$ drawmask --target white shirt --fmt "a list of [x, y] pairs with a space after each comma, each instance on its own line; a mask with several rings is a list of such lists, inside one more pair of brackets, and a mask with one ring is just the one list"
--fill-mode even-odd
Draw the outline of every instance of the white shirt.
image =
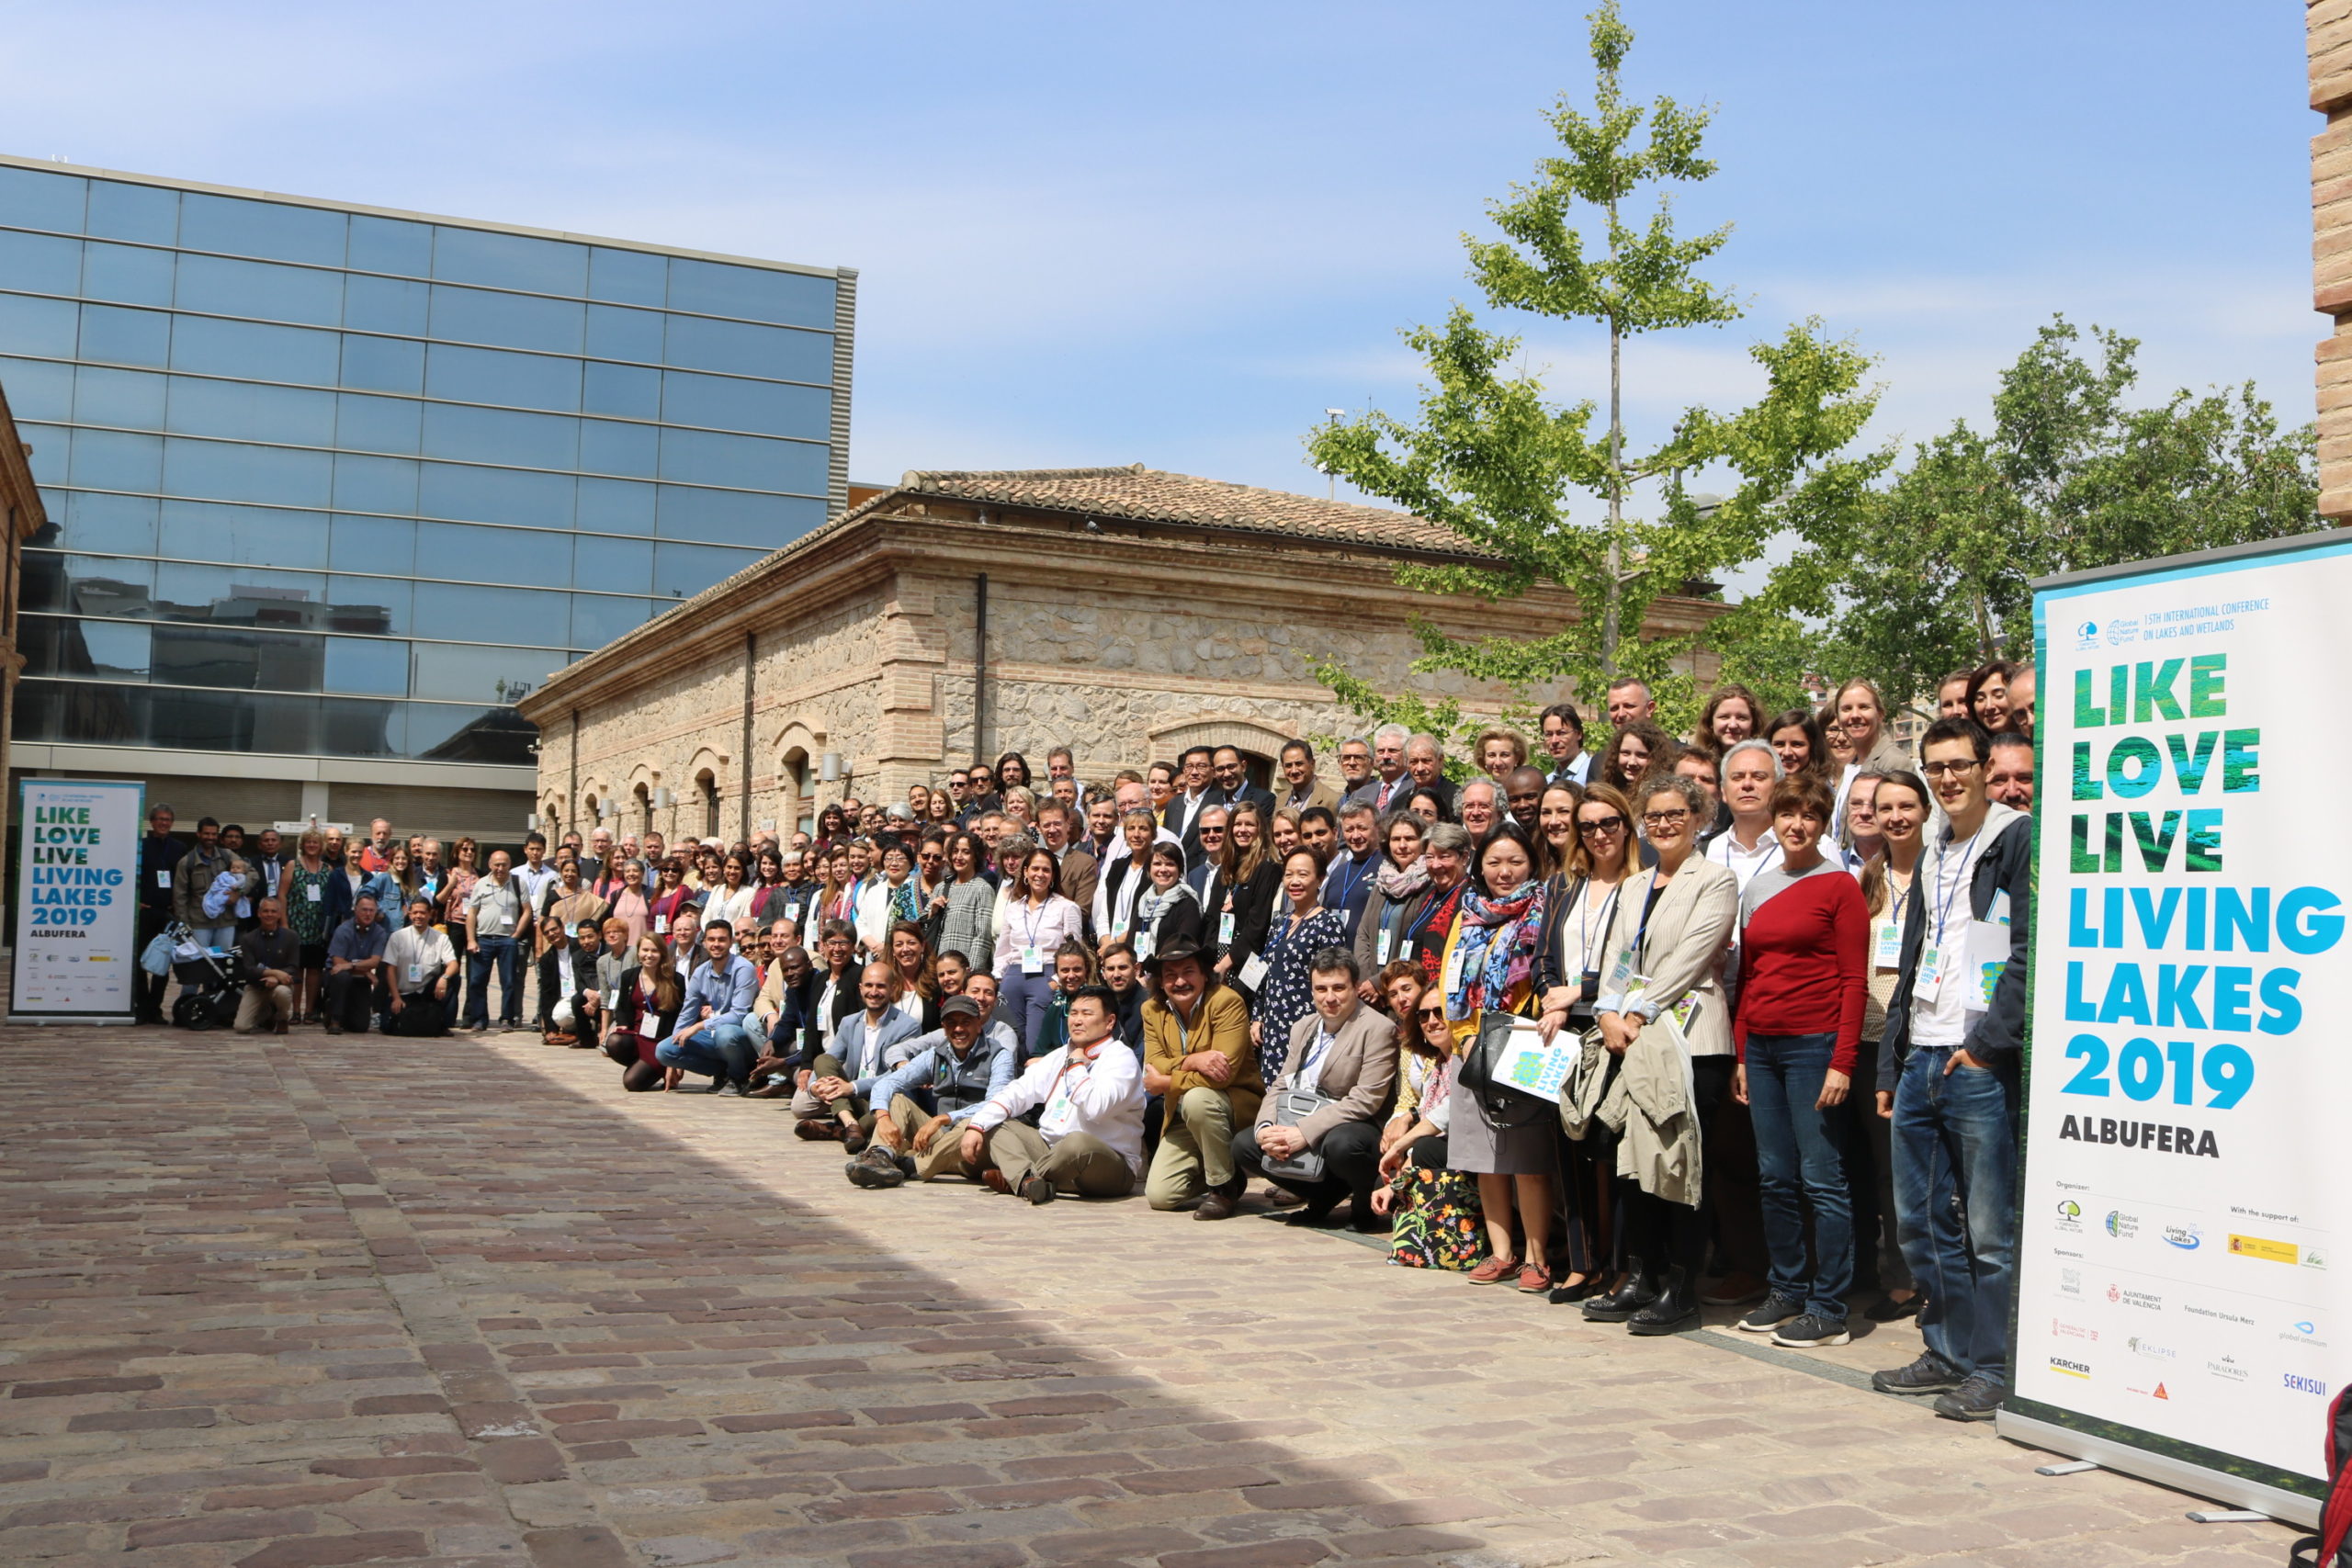
[[1114, 1035], [1100, 1043], [1090, 1062], [1074, 1061], [1067, 1045], [1035, 1059], [1018, 1079], [978, 1108], [969, 1118], [969, 1124], [987, 1132], [1033, 1109], [1043, 1108], [1037, 1130], [1050, 1146], [1075, 1134], [1088, 1134], [1118, 1152], [1138, 1177], [1143, 1173], [1143, 1114], [1147, 1102], [1140, 1060]]
[[[402, 994], [414, 994], [427, 988], [440, 978], [445, 967], [455, 961], [455, 950], [447, 934], [429, 927], [421, 932], [412, 926], [402, 926], [389, 938], [384, 959]], [[412, 978], [413, 966], [421, 966]]]
[[1781, 863], [1783, 856], [1776, 836], [1769, 826], [1762, 832], [1754, 850], [1743, 849], [1737, 841], [1736, 825], [1709, 841], [1704, 852], [1705, 858], [1734, 872], [1742, 896], [1754, 876], [1767, 867]]
[[1957, 1049], [1967, 1036], [1969, 987], [1959, 972], [1964, 967], [1973, 921], [1971, 887], [1983, 830], [1969, 840], [1936, 844], [1934, 864], [1915, 874], [1912, 897], [1925, 897], [1922, 955], [1931, 947], [1939, 954], [1938, 982], [1931, 994], [1923, 993], [1915, 975], [1909, 1028], [1912, 1044]]

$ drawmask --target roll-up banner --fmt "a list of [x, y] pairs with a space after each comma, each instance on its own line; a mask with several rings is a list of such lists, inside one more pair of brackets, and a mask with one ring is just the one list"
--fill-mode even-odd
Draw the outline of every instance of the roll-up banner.
[[2014, 1396], [1999, 1418], [2004, 1434], [2286, 1518], [2314, 1518], [2329, 1398], [2352, 1372], [2352, 1255], [2338, 1254], [2352, 1216], [2352, 946], [2345, 942], [2352, 861], [2346, 802], [2352, 782], [2352, 727], [2330, 705], [2352, 668], [2352, 536], [2324, 534], [2047, 580], [2036, 591], [2038, 870]]
[[134, 1010], [134, 980], [137, 970], [137, 890], [144, 784], [136, 781], [86, 781], [22, 779], [17, 816], [17, 940], [13, 956], [11, 1016], [28, 1020], [130, 1020]]

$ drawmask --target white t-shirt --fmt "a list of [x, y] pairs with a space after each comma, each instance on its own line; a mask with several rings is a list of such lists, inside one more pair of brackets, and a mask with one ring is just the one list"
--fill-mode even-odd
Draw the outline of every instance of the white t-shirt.
[[1971, 887], [1983, 832], [1971, 840], [1939, 846], [1933, 869], [1933, 880], [1916, 882], [1912, 897], [1925, 897], [1922, 967], [1930, 948], [1938, 954], [1936, 983], [1930, 993], [1915, 976], [1909, 1030], [1913, 1045], [1955, 1048], [1964, 1043], [1967, 1035], [1969, 987], [1962, 975], [1973, 924]]

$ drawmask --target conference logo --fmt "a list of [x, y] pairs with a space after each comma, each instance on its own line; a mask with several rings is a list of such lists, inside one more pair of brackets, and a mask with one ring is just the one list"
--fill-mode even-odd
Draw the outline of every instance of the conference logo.
[[2326, 1254], [2322, 1248], [2305, 1248], [2301, 1266], [2306, 1268], [2324, 1270], [2328, 1267]]
[[2164, 1361], [2177, 1360], [2178, 1354], [2176, 1349], [2143, 1337], [2134, 1335], [2127, 1339], [2127, 1346], [2134, 1354], [2149, 1359]]
[[2097, 622], [2087, 620], [2075, 626], [2076, 641], [2075, 646], [2076, 651], [2087, 651], [2096, 649], [2098, 646], [2099, 637], [2099, 627]]
[[2110, 647], [2123, 647], [2136, 640], [2141, 629], [2139, 621], [2126, 617], [2119, 617], [2109, 621], [2106, 627], [2106, 640]]
[[2082, 1228], [2082, 1207], [2075, 1201], [2070, 1199], [2061, 1201], [2057, 1206], [2056, 1227], [2062, 1232], [2079, 1233]]
[[2163, 1238], [2167, 1245], [2184, 1250], [2196, 1250], [2201, 1246], [2201, 1231], [2195, 1224], [2167, 1225], [2163, 1232]]
[[2316, 1322], [2309, 1320], [2299, 1320], [2278, 1333], [2278, 1337], [2280, 1340], [2318, 1348], [2326, 1348], [2329, 1342], [2318, 1336]]
[[2105, 1219], [2104, 1227], [2111, 1237], [2120, 1240], [2133, 1239], [2139, 1233], [2141, 1222], [2138, 1216], [2119, 1211], [2109, 1211]]
[[2065, 1266], [2061, 1270], [2060, 1289], [2063, 1293], [2078, 1297], [2082, 1294], [2081, 1269]]
[[2047, 1359], [2048, 1367], [2053, 1372], [2087, 1381], [2093, 1377], [2089, 1364], [2064, 1358], [2052, 1356]]
[[2303, 1393], [2324, 1397], [2330, 1392], [2329, 1386], [2324, 1381], [2303, 1374], [2288, 1372], [2281, 1374], [2284, 1388], [2290, 1391]]
[[2070, 1323], [2054, 1317], [2052, 1321], [2052, 1334], [2056, 1337], [2082, 1339], [2095, 1343], [2100, 1336], [2098, 1329]]

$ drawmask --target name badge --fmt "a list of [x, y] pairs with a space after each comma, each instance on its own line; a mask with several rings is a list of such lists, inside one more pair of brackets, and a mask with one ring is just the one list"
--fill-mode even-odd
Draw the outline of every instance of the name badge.
[[1450, 998], [1459, 987], [1463, 962], [1462, 949], [1457, 945], [1446, 953], [1441, 981], [1442, 990]]
[[1873, 953], [1873, 967], [1894, 971], [1900, 968], [1903, 929], [1900, 922], [1890, 919], [1874, 924]]
[[322, 886], [314, 883], [306, 886], [305, 891], [309, 901], [314, 903], [322, 902]]
[[670, 927], [670, 919], [666, 914], [657, 914], [653, 920], [652, 930], [655, 934], [667, 934]]
[[406, 967], [406, 977], [411, 986], [422, 983], [425, 977], [427, 967], [424, 963], [411, 963]]
[[169, 890], [173, 884], [173, 874], [166, 870], [160, 870], [155, 873], [158, 888], [162, 890]]
[[1032, 976], [1042, 974], [1046, 968], [1045, 956], [1041, 949], [1033, 944], [1023, 946], [1021, 953], [1022, 973]]
[[1943, 968], [1943, 956], [1937, 947], [1930, 945], [1923, 946], [1913, 988], [1915, 995], [1932, 998], [1939, 987]]
[[1148, 931], [1136, 938], [1134, 944], [1134, 954], [1136, 962], [1139, 964], [1148, 962], [1156, 948], [1156, 943], [1152, 935]]
[[1268, 972], [1269, 965], [1262, 955], [1253, 955], [1243, 966], [1239, 975], [1239, 983], [1254, 991], [1261, 987]]
[[1235, 927], [1235, 917], [1229, 908], [1220, 917], [1216, 940], [1218, 946], [1228, 946], [1232, 943]]
[[637, 1032], [641, 1037], [649, 1039], [658, 1038], [659, 1027], [658, 1018], [650, 1009], [641, 1012], [638, 1024]]
[[1385, 968], [1390, 960], [1393, 932], [1385, 926], [1377, 932], [1375, 968]]

